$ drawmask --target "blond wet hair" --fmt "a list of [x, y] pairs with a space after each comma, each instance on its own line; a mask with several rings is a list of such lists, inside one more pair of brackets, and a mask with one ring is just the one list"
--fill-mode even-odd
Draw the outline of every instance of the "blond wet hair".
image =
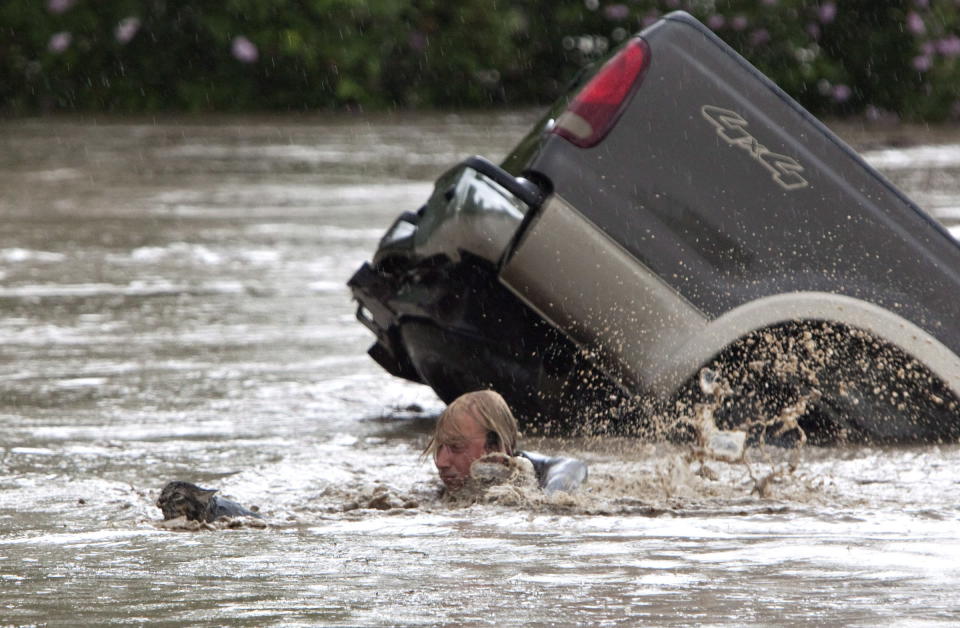
[[517, 421], [503, 397], [493, 390], [481, 390], [463, 394], [450, 403], [438, 419], [433, 435], [425, 447], [423, 455], [435, 458], [442, 445], [463, 437], [459, 427], [454, 419], [464, 413], [471, 415], [486, 432], [488, 441], [487, 445], [493, 451], [499, 451], [513, 456], [518, 438]]

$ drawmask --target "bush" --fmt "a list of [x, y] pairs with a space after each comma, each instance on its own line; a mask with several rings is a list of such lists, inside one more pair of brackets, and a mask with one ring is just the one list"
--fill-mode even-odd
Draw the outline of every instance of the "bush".
[[621, 3], [597, 0], [466, 0], [454, 3], [437, 0], [224, 0], [214, 3], [160, 0], [9, 0], [0, 5], [0, 109], [17, 114], [51, 111], [190, 111], [311, 110], [322, 108], [482, 107], [545, 104], [555, 98], [575, 73], [666, 12], [681, 9], [691, 12], [814, 113], [821, 115], [898, 115], [912, 119], [936, 120], [960, 116], [960, 36], [960, 6], [948, 0], [844, 0], [639, 0]]

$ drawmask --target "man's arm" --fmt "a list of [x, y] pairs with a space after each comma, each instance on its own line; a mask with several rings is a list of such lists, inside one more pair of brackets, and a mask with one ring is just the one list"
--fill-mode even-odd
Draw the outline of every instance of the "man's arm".
[[579, 487], [587, 478], [587, 464], [577, 459], [562, 457], [550, 457], [534, 452], [519, 452], [520, 455], [530, 460], [534, 467], [540, 487], [547, 493], [558, 491], [570, 492]]

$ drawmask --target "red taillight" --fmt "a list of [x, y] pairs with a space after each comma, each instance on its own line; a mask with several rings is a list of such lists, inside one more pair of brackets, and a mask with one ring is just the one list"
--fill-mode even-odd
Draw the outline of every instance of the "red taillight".
[[580, 147], [589, 148], [601, 141], [613, 126], [626, 107], [633, 93], [642, 80], [643, 74], [650, 62], [650, 47], [643, 39], [633, 38], [615, 56], [608, 60], [579, 93], [556, 121], [553, 132]]

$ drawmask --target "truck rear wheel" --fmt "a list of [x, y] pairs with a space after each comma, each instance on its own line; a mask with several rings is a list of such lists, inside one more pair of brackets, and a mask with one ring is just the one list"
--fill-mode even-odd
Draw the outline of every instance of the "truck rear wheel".
[[[698, 404], [713, 404], [711, 412], [717, 428], [747, 431], [751, 440], [787, 444], [808, 440], [820, 444], [851, 442], [956, 442], [960, 435], [960, 405], [951, 390], [920, 361], [889, 343], [865, 331], [825, 321], [800, 321], [755, 331], [720, 353], [677, 397], [681, 425]], [[704, 383], [704, 375], [716, 384]]]

